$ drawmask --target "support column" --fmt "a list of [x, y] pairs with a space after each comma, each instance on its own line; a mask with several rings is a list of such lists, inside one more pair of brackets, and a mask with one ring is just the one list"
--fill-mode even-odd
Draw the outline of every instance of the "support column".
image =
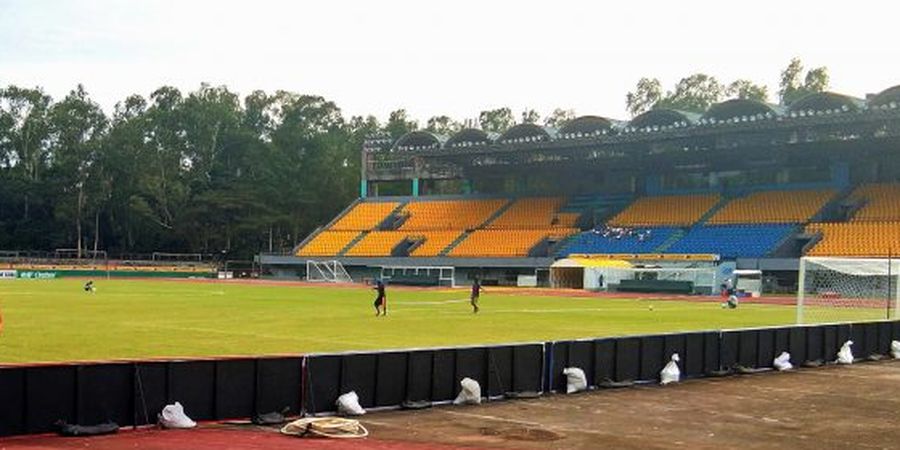
[[368, 193], [367, 179], [361, 179], [360, 186], [360, 197], [362, 198], [366, 198]]
[[412, 196], [414, 197], [418, 197], [419, 195], [419, 181], [420, 181], [418, 177], [412, 179]]

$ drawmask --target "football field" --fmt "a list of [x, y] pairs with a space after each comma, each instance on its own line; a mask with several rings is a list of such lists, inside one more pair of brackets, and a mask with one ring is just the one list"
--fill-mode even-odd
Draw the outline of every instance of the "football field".
[[743, 303], [737, 310], [722, 310], [717, 301], [697, 301], [554, 296], [538, 291], [518, 292], [514, 289], [487, 287], [481, 299], [481, 313], [472, 314], [467, 289], [417, 289], [388, 287], [389, 316], [374, 317], [373, 291], [364, 287], [308, 286], [273, 283], [208, 282], [153, 280], [96, 280], [96, 294], [82, 291], [83, 280], [63, 279], [59, 280], [13, 280], [0, 282], [0, 308], [4, 324], [0, 336], [0, 363], [279, 354], [506, 343], [651, 333], [793, 324], [796, 315], [794, 306]]

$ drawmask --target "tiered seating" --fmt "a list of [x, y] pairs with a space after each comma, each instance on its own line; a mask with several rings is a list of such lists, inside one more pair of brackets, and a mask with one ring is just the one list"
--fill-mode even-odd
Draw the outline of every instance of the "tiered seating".
[[579, 218], [581, 217], [581, 213], [573, 212], [564, 212], [556, 214], [557, 222], [552, 226], [560, 228], [576, 228], [577, 223]]
[[851, 196], [851, 199], [865, 201], [865, 205], [857, 211], [851, 221], [900, 221], [900, 183], [881, 183], [864, 185], [857, 188]]
[[491, 199], [489, 200], [459, 200], [437, 201], [423, 201], [411, 202], [404, 207], [402, 214], [408, 214], [409, 218], [400, 226], [399, 230], [410, 231], [449, 230], [463, 230], [474, 229], [482, 225], [487, 219], [509, 201], [504, 199]]
[[410, 252], [410, 256], [423, 257], [432, 257], [437, 256], [463, 233], [458, 231], [436, 231], [418, 232], [413, 235], [418, 239], [423, 239], [424, 242]]
[[719, 197], [716, 193], [706, 195], [658, 196], [640, 198], [634, 202], [627, 208], [609, 221], [610, 225], [630, 227], [665, 226], [688, 226], [696, 222], [719, 201]]
[[629, 254], [652, 253], [674, 234], [679, 228], [662, 227], [636, 231], [643, 234], [643, 238], [638, 234], [620, 237], [616, 234], [608, 234], [605, 237], [603, 232], [593, 230], [584, 232], [577, 236], [561, 251], [559, 255], [580, 254], [593, 254], [616, 253]]
[[781, 223], [804, 223], [809, 221], [818, 211], [822, 209], [835, 194], [834, 190], [807, 190], [805, 191], [771, 191], [754, 193], [731, 201], [709, 219], [708, 224]]
[[819, 223], [807, 225], [807, 231], [812, 233], [822, 232], [822, 239], [807, 254], [813, 256], [879, 257], [896, 256], [900, 251], [900, 222], [852, 222], [850, 223]]
[[332, 256], [336, 255], [361, 233], [358, 231], [334, 231], [326, 230], [317, 235], [297, 252], [297, 256]]
[[563, 198], [554, 197], [552, 198], [524, 198], [516, 201], [498, 217], [487, 226], [487, 228], [494, 229], [545, 229], [554, 225], [554, 218], [557, 212], [563, 205], [565, 201]]
[[341, 230], [346, 231], [358, 231], [369, 230], [374, 228], [387, 218], [390, 213], [400, 205], [396, 202], [361, 202], [348, 212], [329, 228], [330, 230], [337, 231]]
[[369, 257], [380, 256], [390, 256], [394, 248], [406, 239], [408, 233], [400, 231], [372, 231], [365, 236], [346, 252], [345, 256]]
[[544, 239], [550, 237], [562, 238], [575, 233], [578, 230], [570, 229], [546, 229], [542, 230], [477, 230], [470, 233], [463, 241], [450, 251], [449, 256], [462, 257], [522, 257], [527, 256], [529, 251]]
[[702, 226], [693, 228], [682, 238], [667, 249], [667, 253], [679, 253], [690, 254], [695, 253], [718, 254], [723, 257], [729, 258], [740, 257], [763, 257], [775, 250], [778, 245], [793, 231], [793, 225], [758, 225], [745, 224], [741, 225], [720, 225]]

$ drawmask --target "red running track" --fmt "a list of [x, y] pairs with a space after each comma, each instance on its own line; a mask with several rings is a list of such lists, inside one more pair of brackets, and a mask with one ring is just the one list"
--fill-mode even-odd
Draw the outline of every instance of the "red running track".
[[46, 435], [0, 439], [0, 450], [13, 449], [43, 450], [56, 449], [79, 449], [106, 450], [131, 449], [162, 450], [184, 449], [201, 450], [274, 450], [291, 449], [358, 450], [472, 450], [477, 447], [464, 447], [425, 443], [417, 443], [366, 438], [360, 439], [343, 439], [301, 438], [283, 435], [271, 430], [220, 428], [199, 428], [191, 430], [171, 430], [145, 429], [124, 431], [113, 435], [90, 437], [62, 437]]

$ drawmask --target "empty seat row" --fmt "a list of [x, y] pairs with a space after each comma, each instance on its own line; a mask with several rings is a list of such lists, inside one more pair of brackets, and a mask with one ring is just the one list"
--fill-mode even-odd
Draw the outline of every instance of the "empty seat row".
[[633, 202], [624, 210], [610, 220], [609, 224], [615, 226], [633, 227], [648, 226], [689, 226], [700, 220], [702, 216], [717, 204], [720, 198], [718, 194], [708, 194], [704, 195], [686, 195], [642, 197]]
[[560, 197], [548, 197], [546, 198], [525, 198], [517, 200], [498, 217], [486, 226], [490, 229], [545, 229], [556, 225], [559, 221], [557, 213], [564, 204], [566, 200]]
[[359, 235], [362, 234], [358, 231], [336, 231], [326, 230], [321, 232], [303, 246], [297, 252], [297, 256], [335, 256]]
[[475, 230], [449, 252], [448, 256], [461, 257], [526, 257], [532, 249], [546, 239], [560, 240], [578, 231], [574, 229], [547, 229], [543, 230]]
[[855, 213], [852, 219], [854, 221], [900, 221], [900, 183], [875, 183], [861, 186], [854, 191], [850, 198], [853, 200], [864, 202], [863, 206]]
[[758, 224], [744, 224], [742, 225], [714, 225], [694, 227], [666, 250], [667, 253], [686, 254], [717, 254], [726, 258], [749, 257], [761, 257], [766, 256], [777, 248], [794, 230], [794, 225]]
[[447, 230], [466, 230], [478, 228], [509, 201], [505, 199], [479, 199], [473, 200], [416, 201], [408, 203], [402, 210], [401, 214], [407, 216], [406, 220], [398, 228], [405, 231]]
[[399, 202], [361, 202], [356, 204], [353, 208], [337, 220], [329, 229], [335, 231], [362, 231], [374, 229], [378, 225], [387, 218], [389, 214], [399, 206]]
[[852, 222], [850, 223], [816, 223], [808, 225], [806, 231], [812, 233], [821, 233], [822, 239], [806, 253], [812, 256], [878, 257], [896, 256], [900, 251], [900, 222]]
[[737, 224], [794, 223], [805, 223], [812, 219], [814, 215], [822, 209], [835, 194], [834, 190], [805, 190], [801, 191], [775, 191], [757, 192], [731, 200], [724, 207], [711, 217], [707, 223], [712, 224]]

